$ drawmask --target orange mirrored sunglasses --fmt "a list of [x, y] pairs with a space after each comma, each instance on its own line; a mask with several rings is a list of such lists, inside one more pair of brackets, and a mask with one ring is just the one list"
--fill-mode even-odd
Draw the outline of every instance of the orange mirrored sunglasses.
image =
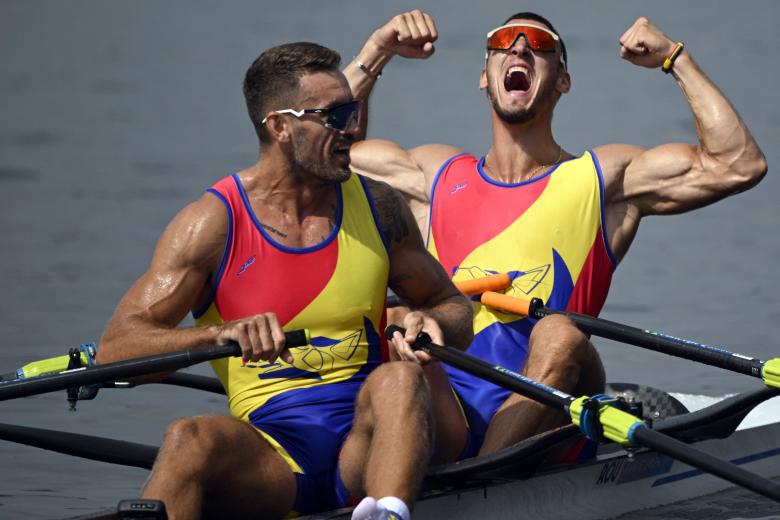
[[510, 49], [521, 35], [525, 38], [529, 46], [533, 51], [548, 52], [554, 51], [559, 40], [558, 35], [547, 29], [534, 25], [519, 23], [521, 24], [508, 24], [494, 29], [487, 34], [487, 50], [506, 50]]

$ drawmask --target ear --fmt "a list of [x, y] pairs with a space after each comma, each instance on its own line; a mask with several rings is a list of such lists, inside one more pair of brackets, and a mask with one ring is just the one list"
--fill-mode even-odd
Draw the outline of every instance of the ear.
[[479, 90], [483, 90], [487, 89], [488, 84], [487, 81], [486, 68], [483, 68], [481, 71], [479, 83]]
[[[556, 84], [556, 89], [559, 93], [564, 94], [569, 92], [571, 87], [571, 79], [570, 75], [566, 70], [562, 70], [559, 75]], [[560, 69], [563, 69], [562, 64]]]
[[265, 124], [268, 132], [272, 140], [279, 142], [289, 142], [291, 138], [291, 128], [288, 119], [277, 113], [273, 113], [268, 116]]

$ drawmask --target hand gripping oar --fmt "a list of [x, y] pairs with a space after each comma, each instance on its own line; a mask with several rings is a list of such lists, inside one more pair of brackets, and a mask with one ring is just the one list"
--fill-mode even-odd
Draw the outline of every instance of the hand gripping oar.
[[[434, 344], [426, 333], [420, 333], [412, 347], [423, 351], [463, 371], [567, 413], [586, 436], [598, 440], [599, 434], [613, 441], [626, 446], [644, 446], [777, 501], [780, 502], [780, 484], [764, 478], [649, 428], [643, 421], [600, 400], [586, 396], [576, 398], [566, 393], [537, 382], [509, 369], [491, 364], [452, 347]], [[391, 339], [394, 332], [406, 333], [403, 329], [392, 324], [385, 332], [387, 338]]]
[[539, 319], [554, 314], [565, 315], [582, 331], [598, 336], [630, 344], [651, 350], [691, 360], [762, 379], [767, 386], [780, 389], [780, 358], [774, 358], [764, 362], [750, 356], [730, 352], [724, 349], [703, 344], [653, 331], [641, 329], [610, 321], [576, 313], [556, 310], [544, 306], [543, 301], [537, 298], [528, 301], [493, 292], [484, 292], [481, 297], [481, 301], [484, 305], [501, 311]]
[[[85, 368], [64, 371], [54, 374], [45, 375], [19, 380], [0, 383], [0, 401], [55, 391], [75, 387], [124, 379], [159, 372], [173, 371], [203, 362], [225, 357], [238, 356], [243, 355], [240, 346], [233, 341], [225, 345], [200, 348], [143, 357]], [[287, 347], [304, 346], [310, 343], [309, 330], [301, 329], [284, 333]]]

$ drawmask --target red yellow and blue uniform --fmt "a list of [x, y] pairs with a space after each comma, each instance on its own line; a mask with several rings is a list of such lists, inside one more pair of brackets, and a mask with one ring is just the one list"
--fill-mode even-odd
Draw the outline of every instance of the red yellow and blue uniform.
[[193, 313], [197, 324], [219, 323], [266, 312], [275, 312], [284, 330], [307, 328], [311, 335], [311, 345], [290, 349], [295, 361], [291, 364], [282, 361], [250, 363], [243, 367], [240, 358], [226, 358], [212, 362], [213, 368], [225, 388], [232, 416], [254, 425], [295, 472], [298, 490], [293, 512], [304, 514], [346, 505], [348, 494], [338, 474], [338, 453], [352, 425], [356, 395], [369, 373], [387, 358], [387, 345], [382, 336], [389, 263], [386, 245], [373, 204], [362, 177], [352, 174], [347, 181], [334, 187], [338, 199], [336, 222], [330, 235], [317, 245], [305, 248], [286, 247], [269, 236], [253, 211], [239, 177], [235, 175], [223, 179], [207, 190], [225, 204], [229, 219], [229, 232], [210, 303]]
[[[597, 316], [604, 303], [616, 263], [609, 246], [604, 227], [604, 185], [598, 159], [591, 150], [581, 156], [556, 165], [537, 178], [513, 184], [502, 183], [489, 178], [483, 170], [484, 161], [466, 153], [450, 158], [440, 169], [432, 187], [428, 248], [456, 282], [498, 273], [508, 273], [513, 284], [503, 292], [522, 299], [539, 298], [552, 308]], [[528, 352], [528, 339], [535, 320], [492, 310], [473, 300], [475, 337], [468, 352], [494, 364], [517, 370], [524, 365]], [[464, 456], [474, 455], [481, 445], [490, 420], [509, 395], [509, 391], [453, 368], [445, 367], [461, 403], [472, 435]]]

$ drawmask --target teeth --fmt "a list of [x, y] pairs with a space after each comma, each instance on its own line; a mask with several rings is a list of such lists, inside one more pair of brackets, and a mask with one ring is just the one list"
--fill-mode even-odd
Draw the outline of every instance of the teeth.
[[525, 67], [521, 66], [513, 66], [508, 69], [508, 70], [506, 74], [508, 76], [516, 72], [520, 72], [527, 76], [528, 74], [529, 69]]

